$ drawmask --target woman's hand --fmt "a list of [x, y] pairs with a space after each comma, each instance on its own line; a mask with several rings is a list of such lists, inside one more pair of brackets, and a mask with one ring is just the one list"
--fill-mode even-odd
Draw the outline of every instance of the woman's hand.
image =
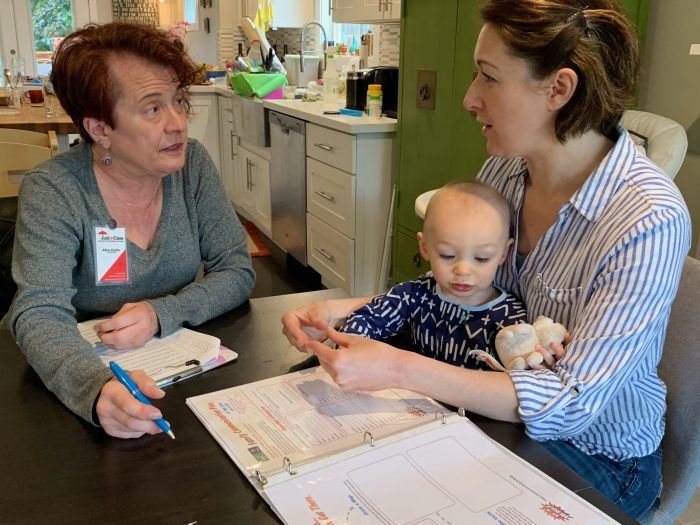
[[307, 345], [312, 341], [323, 341], [328, 338], [328, 328], [338, 328], [343, 320], [352, 312], [369, 302], [373, 297], [369, 297], [338, 299], [321, 301], [287, 312], [281, 319], [283, 326], [283, 333], [292, 345], [302, 352], [307, 352]]
[[308, 344], [312, 341], [322, 342], [328, 337], [328, 330], [333, 320], [331, 316], [330, 307], [326, 301], [321, 301], [287, 312], [281, 319], [283, 326], [283, 333], [292, 345], [302, 352], [306, 352]]
[[531, 367], [536, 370], [550, 369], [559, 361], [563, 358], [566, 352], [565, 346], [569, 344], [572, 340], [571, 335], [567, 332], [565, 336], [563, 344], [554, 343], [550, 343], [550, 348], [548, 349], [544, 348], [543, 346], [538, 344], [536, 347], [536, 351], [543, 355], [544, 361], [542, 364]]
[[318, 357], [320, 364], [342, 390], [349, 391], [373, 391], [399, 386], [406, 367], [406, 363], [404, 358], [405, 352], [387, 344], [355, 335], [340, 333], [331, 328], [328, 332], [329, 338], [340, 347], [336, 350], [318, 342], [310, 341], [307, 349]]
[[[159, 410], [153, 406], [147, 405], [140, 402], [131, 395], [123, 385], [113, 378], [104, 385], [98, 398], [96, 409], [99, 421], [106, 433], [112, 436], [122, 438], [136, 438], [146, 434], [156, 434], [162, 431], [153, 421], [162, 417]], [[165, 396], [165, 392], [157, 387], [155, 381], [141, 370], [128, 373], [144, 395], [150, 398], [159, 399]]]
[[158, 332], [159, 324], [156, 313], [152, 305], [147, 300], [136, 303], [127, 303], [109, 319], [96, 324], [94, 328], [99, 338], [107, 347], [118, 350], [140, 348], [153, 336]]

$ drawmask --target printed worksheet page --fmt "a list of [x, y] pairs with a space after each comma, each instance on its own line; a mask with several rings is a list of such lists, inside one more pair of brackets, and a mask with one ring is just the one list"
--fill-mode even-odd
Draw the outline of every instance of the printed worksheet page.
[[92, 344], [96, 352], [105, 365], [113, 360], [126, 370], [142, 370], [157, 381], [160, 379], [191, 368], [195, 359], [201, 366], [218, 359], [220, 343], [218, 338], [183, 328], [164, 338], [153, 337], [143, 347], [132, 350], [116, 350], [106, 347], [98, 337], [93, 326], [104, 319], [96, 319], [77, 324], [78, 329], [82, 337]]
[[556, 523], [596, 525], [616, 522], [541, 472], [492, 441], [467, 419], [460, 419], [385, 445], [379, 442], [362, 453], [308, 473], [289, 476], [266, 487], [265, 492], [273, 508], [286, 524], [302, 523], [364, 525], [376, 524], [449, 525], [463, 524], [468, 525], [551, 525]]
[[446, 410], [428, 399], [411, 392], [394, 389], [370, 393], [342, 391], [321, 367], [310, 369], [187, 399], [187, 403], [241, 469], [250, 474], [257, 470], [266, 475], [281, 471], [285, 457], [295, 466], [302, 465], [310, 460], [359, 446], [366, 442], [434, 421]]

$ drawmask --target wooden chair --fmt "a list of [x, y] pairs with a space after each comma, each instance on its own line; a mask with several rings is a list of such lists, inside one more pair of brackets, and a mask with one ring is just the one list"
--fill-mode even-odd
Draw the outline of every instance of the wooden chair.
[[8, 197], [17, 196], [22, 174], [26, 171], [51, 158], [59, 153], [57, 137], [55, 131], [50, 131], [46, 134], [22, 130], [0, 128], [0, 197]]

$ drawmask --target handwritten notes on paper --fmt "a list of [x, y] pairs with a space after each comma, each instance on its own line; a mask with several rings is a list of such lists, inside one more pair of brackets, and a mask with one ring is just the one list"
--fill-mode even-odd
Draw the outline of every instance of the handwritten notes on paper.
[[187, 363], [196, 359], [202, 365], [216, 359], [219, 353], [220, 342], [218, 338], [183, 328], [164, 338], [152, 338], [141, 348], [133, 350], [114, 350], [105, 346], [97, 336], [94, 330], [94, 325], [103, 320], [99, 319], [79, 323], [78, 328], [82, 337], [92, 344], [96, 352], [102, 361], [106, 365], [112, 360], [116, 361], [121, 367], [127, 370], [141, 369], [157, 381], [180, 371], [187, 369], [193, 365]]

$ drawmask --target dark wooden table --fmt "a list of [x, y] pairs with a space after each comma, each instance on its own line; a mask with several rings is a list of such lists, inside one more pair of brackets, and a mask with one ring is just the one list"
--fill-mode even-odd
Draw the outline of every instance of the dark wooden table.
[[[174, 442], [162, 434], [133, 440], [112, 439], [72, 414], [49, 392], [29, 366], [7, 331], [0, 331], [0, 355], [3, 361], [0, 390], [0, 523], [145, 523], [204, 524], [219, 523], [264, 524], [279, 523], [271, 510], [185, 404], [187, 397], [279, 375], [315, 364], [291, 347], [281, 333], [280, 317], [286, 310], [321, 299], [345, 296], [341, 290], [327, 290], [318, 292], [254, 299], [235, 310], [200, 327], [201, 331], [218, 336], [223, 343], [239, 353], [238, 361], [166, 388], [167, 396], [157, 404], [172, 425], [177, 438]], [[477, 418], [472, 418], [490, 436], [622, 523], [636, 523], [536, 443], [527, 437], [520, 426]]]

